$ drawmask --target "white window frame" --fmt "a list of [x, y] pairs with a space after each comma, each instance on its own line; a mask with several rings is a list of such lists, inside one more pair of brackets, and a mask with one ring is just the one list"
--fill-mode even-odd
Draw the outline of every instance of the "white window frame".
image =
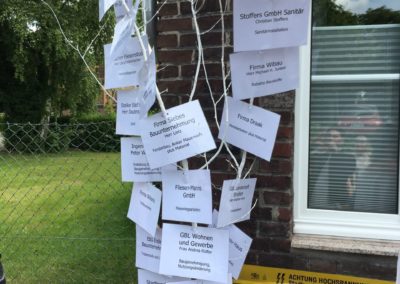
[[[320, 76], [311, 78], [310, 74], [311, 50], [311, 26], [310, 24], [308, 45], [300, 47], [300, 82], [299, 87], [296, 91], [295, 102], [294, 174], [293, 172], [294, 190], [294, 234], [304, 234], [323, 235], [359, 238], [390, 240], [400, 240], [400, 214], [382, 214], [338, 211], [315, 209], [311, 209], [307, 208], [308, 195], [309, 129], [310, 103], [310, 79], [317, 81], [334, 81], [346, 79], [354, 81], [366, 81], [388, 79], [400, 79], [399, 74], [390, 74], [382, 77], [373, 75], [343, 76]], [[400, 207], [400, 197], [398, 203]]]

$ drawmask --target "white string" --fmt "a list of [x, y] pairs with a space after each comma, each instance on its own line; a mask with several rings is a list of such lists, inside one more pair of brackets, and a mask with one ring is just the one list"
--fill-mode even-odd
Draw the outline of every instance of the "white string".
[[194, 3], [195, 0], [191, 0], [191, 9], [193, 18], [193, 22], [194, 22], [197, 40], [197, 48], [198, 58], [195, 75], [194, 77], [193, 86], [190, 94], [189, 101], [192, 101], [196, 90], [199, 74], [201, 63], [203, 52], [202, 42], [201, 39], [200, 30], [198, 24]]
[[[143, 23], [146, 23], [147, 21], [147, 16], [146, 5], [146, 1], [142, 1], [141, 3], [142, 3], [141, 9], [142, 11], [142, 15]], [[147, 34], [147, 24], [145, 24], [140, 28], [142, 28], [145, 34]], [[135, 1], [140, 1], [138, 0], [137, 0]]]
[[246, 179], [250, 174], [256, 162], [257, 158], [254, 158], [253, 162], [249, 168], [249, 169], [243, 178], [244, 179]]
[[[159, 8], [150, 19], [146, 22], [144, 22], [144, 25], [146, 25], [152, 22], [159, 13], [160, 11], [167, 2], [167, 0], [164, 0], [162, 4], [161, 4]], [[143, 28], [142, 25], [141, 28]]]
[[212, 31], [218, 24], [221, 20], [222, 19], [218, 19], [216, 23], [215, 23], [207, 30], [201, 33], [201, 35], [204, 35]]
[[104, 20], [104, 24], [101, 27], [96, 36], [95, 36], [87, 47], [83, 55], [83, 57], [85, 57], [88, 51], [89, 51], [93, 44], [97, 39], [100, 35], [102, 31], [105, 27], [108, 22], [108, 20], [111, 18], [110, 17], [107, 17], [105, 22]]

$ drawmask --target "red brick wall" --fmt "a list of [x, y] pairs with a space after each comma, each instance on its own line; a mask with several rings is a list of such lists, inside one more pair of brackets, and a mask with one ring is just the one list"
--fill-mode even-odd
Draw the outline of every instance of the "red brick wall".
[[[395, 258], [301, 250], [291, 250], [291, 244], [293, 221], [293, 178], [294, 98], [294, 91], [258, 99], [255, 103], [282, 116], [276, 145], [270, 162], [257, 159], [252, 176], [258, 177], [255, 199], [258, 199], [258, 204], [251, 216], [251, 220], [237, 225], [254, 239], [246, 263], [331, 273], [347, 274], [355, 276], [394, 280], [396, 264]], [[159, 67], [158, 84], [161, 91], [168, 90], [163, 96], [167, 108], [187, 101], [192, 86], [197, 60], [196, 39], [189, 0], [169, 0], [161, 9], [156, 23], [157, 29], [156, 42]], [[218, 0], [205, 0], [197, 18], [202, 32], [216, 26], [202, 37], [207, 71], [213, 91], [216, 97], [222, 94], [223, 89], [221, 81], [221, 23], [217, 23], [220, 17]], [[202, 70], [195, 98], [199, 99], [215, 137], [217, 136], [213, 115], [213, 110]], [[228, 155], [223, 151], [218, 159], [211, 166], [213, 182], [217, 187], [222, 185], [223, 179], [234, 178], [235, 174], [227, 162]], [[232, 51], [232, 13], [227, 13], [225, 19], [226, 37], [226, 59]], [[204, 161], [200, 159], [192, 159], [189, 165], [193, 168], [199, 167]], [[214, 200], [217, 209], [220, 192], [214, 188]], [[254, 158], [250, 156], [248, 165]], [[227, 5], [231, 9], [231, 2]], [[240, 154], [236, 148], [235, 153]]]

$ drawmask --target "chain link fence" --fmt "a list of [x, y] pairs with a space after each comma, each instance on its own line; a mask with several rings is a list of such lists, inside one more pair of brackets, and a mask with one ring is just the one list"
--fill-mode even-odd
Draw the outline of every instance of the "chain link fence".
[[0, 124], [0, 252], [7, 279], [11, 283], [134, 283], [136, 275], [134, 262], [135, 252], [134, 226], [126, 217], [132, 185], [121, 183], [120, 170], [119, 137], [115, 136], [114, 121], [80, 124], [48, 124], [44, 125], [26, 124]]

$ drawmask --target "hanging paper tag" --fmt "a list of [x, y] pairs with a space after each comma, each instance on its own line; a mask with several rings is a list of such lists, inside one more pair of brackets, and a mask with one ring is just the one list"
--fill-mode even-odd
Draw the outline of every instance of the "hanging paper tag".
[[141, 127], [141, 134], [147, 157], [151, 168], [155, 168], [174, 163], [216, 148], [215, 143], [200, 105], [198, 101], [197, 100], [180, 105], [167, 110], [167, 117], [165, 118], [162, 112], [142, 120]]
[[232, 54], [230, 56], [232, 79], [233, 98], [236, 100], [241, 100], [249, 98], [265, 96], [296, 89], [299, 81], [299, 53], [298, 48], [286, 48], [282, 49], [277, 49], [262, 51], [244, 52]]
[[148, 233], [152, 236], [155, 236], [156, 232], [157, 224], [159, 216], [161, 203], [161, 191], [149, 183], [134, 183], [127, 217], [141, 227]]
[[224, 227], [232, 223], [240, 222], [246, 220], [250, 219], [250, 211], [252, 206], [252, 202], [254, 194], [256, 182], [255, 178], [251, 179], [237, 180], [224, 180], [223, 185], [217, 225], [217, 227]]
[[177, 276], [194, 278], [219, 282], [223, 283], [227, 283], [228, 267], [229, 239], [229, 232], [226, 230], [198, 227], [194, 229], [190, 226], [168, 224], [164, 224], [162, 236], [163, 241], [162, 243], [160, 263], [160, 273], [165, 274], [169, 274]]
[[240, 101], [234, 101], [231, 97], [227, 97], [227, 103], [224, 107], [218, 138], [257, 156], [261, 158], [270, 161], [276, 138], [280, 120], [280, 115]]
[[[154, 182], [162, 180], [161, 173], [161, 167], [159, 168], [150, 169], [142, 141], [140, 137], [130, 137], [128, 138], [121, 138], [121, 163], [122, 181], [145, 182]], [[168, 168], [166, 169], [176, 170], [176, 165], [168, 165], [164, 167]]]
[[162, 173], [163, 197], [162, 218], [165, 220], [169, 220], [207, 224], [211, 224], [212, 220], [212, 201], [211, 178], [209, 170], [193, 170], [187, 171], [163, 170]]
[[161, 229], [157, 228], [156, 233], [154, 237], [149, 234], [139, 226], [137, 224], [136, 227], [136, 267], [148, 270], [153, 272], [158, 273], [159, 269], [160, 258], [161, 248], [161, 241], [162, 233]]
[[234, 41], [234, 51], [236, 52], [277, 48], [299, 46], [307, 43], [309, 26], [310, 4], [310, 0], [277, 0], [234, 0], [233, 19]]

